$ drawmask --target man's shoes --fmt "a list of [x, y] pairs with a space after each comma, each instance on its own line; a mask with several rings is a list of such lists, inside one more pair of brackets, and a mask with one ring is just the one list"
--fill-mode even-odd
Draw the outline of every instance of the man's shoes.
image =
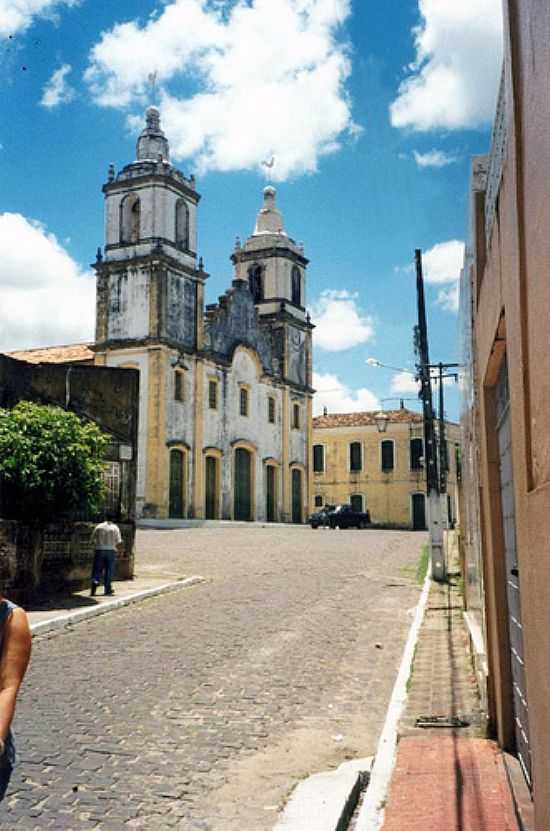
[[111, 596], [115, 594], [116, 593], [112, 590], [108, 591], [105, 591], [105, 595], [107, 596]]
[[90, 596], [94, 597], [96, 594], [97, 585], [94, 583], [92, 583], [91, 586]]

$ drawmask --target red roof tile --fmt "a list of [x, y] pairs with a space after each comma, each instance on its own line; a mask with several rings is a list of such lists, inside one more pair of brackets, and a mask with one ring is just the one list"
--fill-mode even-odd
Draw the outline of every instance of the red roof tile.
[[[313, 428], [355, 427], [364, 426], [375, 426], [376, 422], [375, 417], [379, 411], [362, 411], [364, 412], [341, 413], [337, 413], [318, 416], [313, 418]], [[405, 408], [395, 410], [385, 410], [384, 413], [388, 418], [390, 423], [422, 423], [423, 419], [422, 415]]]

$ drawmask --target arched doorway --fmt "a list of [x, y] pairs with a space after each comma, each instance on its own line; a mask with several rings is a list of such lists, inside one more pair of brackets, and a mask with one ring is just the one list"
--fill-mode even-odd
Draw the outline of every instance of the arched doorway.
[[244, 448], [236, 448], [235, 453], [234, 476], [234, 520], [249, 521], [252, 519], [252, 453], [248, 450]]
[[170, 451], [169, 472], [169, 518], [183, 518], [185, 514], [185, 453], [177, 448]]
[[425, 530], [426, 528], [425, 495], [422, 493], [417, 493], [412, 495], [412, 516], [413, 530]]
[[297, 468], [293, 468], [291, 473], [292, 481], [292, 522], [300, 524], [303, 522], [302, 509], [302, 474], [301, 470]]
[[265, 469], [266, 471], [266, 484], [265, 488], [266, 504], [266, 520], [269, 522], [276, 522], [276, 508], [277, 496], [276, 475], [277, 469], [274, 464], [268, 464]]
[[209, 455], [205, 457], [205, 519], [218, 519], [219, 494], [218, 483], [218, 469], [219, 461], [215, 456]]

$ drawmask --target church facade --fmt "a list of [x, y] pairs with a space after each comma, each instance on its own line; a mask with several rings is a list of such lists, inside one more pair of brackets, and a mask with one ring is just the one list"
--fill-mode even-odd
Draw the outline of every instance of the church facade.
[[273, 188], [266, 186], [253, 233], [242, 245], [238, 240], [231, 256], [234, 272], [232, 283], [216, 304], [205, 305], [205, 285], [208, 277], [197, 254], [198, 195], [193, 177], [186, 177], [170, 163], [168, 142], [161, 128], [158, 109], [150, 106], [137, 145], [137, 159], [117, 173], [111, 168], [104, 188], [106, 240], [96, 259], [97, 287], [96, 334], [92, 349], [95, 364], [138, 369], [140, 374], [137, 504], [137, 516], [299, 522], [305, 521], [311, 494], [310, 460], [312, 427], [312, 325], [305, 308], [307, 260], [303, 251], [286, 233]]

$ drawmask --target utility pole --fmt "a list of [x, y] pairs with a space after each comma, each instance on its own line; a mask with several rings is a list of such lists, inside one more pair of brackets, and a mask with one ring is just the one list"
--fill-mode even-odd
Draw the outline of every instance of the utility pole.
[[[415, 345], [419, 361], [417, 368], [421, 386], [420, 395], [423, 407], [424, 441], [424, 463], [426, 474], [426, 480], [432, 572], [433, 579], [439, 582], [446, 581], [446, 568], [443, 545], [443, 534], [440, 489], [440, 480], [438, 475], [437, 452], [435, 438], [433, 404], [426, 318], [421, 249], [415, 249], [418, 323], [415, 332]], [[440, 385], [440, 401], [442, 394]]]

